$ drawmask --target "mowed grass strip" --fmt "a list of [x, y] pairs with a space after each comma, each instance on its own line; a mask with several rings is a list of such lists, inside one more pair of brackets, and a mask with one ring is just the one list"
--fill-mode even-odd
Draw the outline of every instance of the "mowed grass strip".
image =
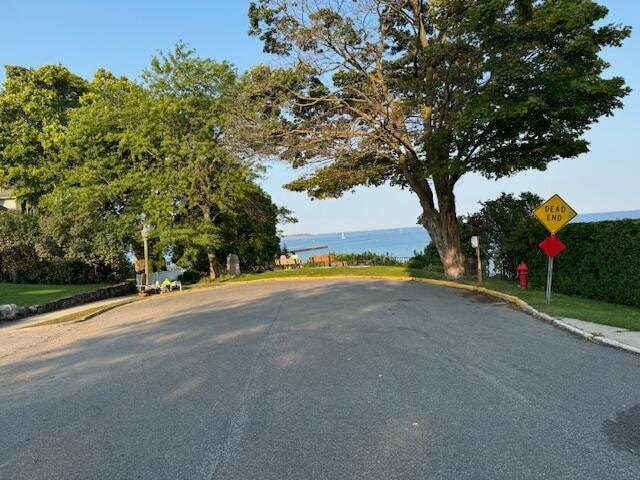
[[[545, 290], [534, 288], [524, 290], [520, 289], [515, 282], [495, 279], [488, 279], [481, 285], [487, 288], [518, 297], [526, 302], [534, 308], [557, 318], [572, 318], [636, 331], [640, 331], [640, 308], [610, 303], [598, 300], [566, 295], [552, 292], [551, 305], [546, 305]], [[464, 282], [477, 285], [477, 282]]]
[[121, 306], [123, 306], [143, 299], [141, 298], [132, 298], [122, 301], [96, 307], [89, 308], [81, 311], [58, 317], [35, 324], [33, 324], [22, 327], [22, 329], [59, 324], [69, 322], [76, 322], [85, 321], [98, 315]]
[[19, 306], [29, 306], [48, 302], [82, 293], [94, 291], [108, 285], [98, 284], [76, 285], [49, 285], [27, 284], [0, 283], [0, 304], [15, 304]]
[[346, 276], [359, 277], [388, 277], [411, 278], [423, 278], [442, 279], [441, 274], [427, 270], [413, 269], [401, 266], [383, 266], [357, 267], [322, 267], [312, 268], [308, 267], [288, 270], [276, 270], [258, 274], [245, 274], [225, 280], [231, 282], [275, 278], [302, 277], [342, 277]]
[[[523, 290], [519, 288], [516, 281], [511, 281], [495, 279], [487, 279], [481, 284], [471, 280], [464, 280], [460, 282], [469, 285], [480, 286], [520, 298], [537, 310], [559, 318], [572, 318], [636, 331], [640, 331], [640, 308], [608, 303], [603, 301], [568, 295], [553, 293], [551, 306], [545, 303], [545, 292], [541, 289], [535, 289]], [[328, 278], [333, 277], [389, 277], [427, 279], [443, 279], [439, 273], [425, 270], [413, 269], [400, 266], [376, 266], [372, 267], [354, 267], [308, 268], [271, 271], [259, 274], [246, 274], [223, 281], [230, 282], [236, 282], [267, 279], [306, 277]]]

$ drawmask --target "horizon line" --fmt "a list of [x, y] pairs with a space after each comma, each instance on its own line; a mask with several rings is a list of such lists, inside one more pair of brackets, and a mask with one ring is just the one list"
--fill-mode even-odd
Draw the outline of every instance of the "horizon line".
[[[416, 224], [409, 226], [401, 226], [379, 227], [351, 230], [345, 230], [309, 233], [305, 232], [295, 233], [283, 233], [283, 237], [279, 238], [283, 240], [288, 237], [300, 237], [307, 236], [326, 235], [346, 233], [355, 233], [390, 230], [395, 230], [409, 228], [422, 228], [427, 232], [425, 228], [418, 224]], [[602, 211], [598, 212], [580, 213], [569, 223], [578, 223], [578, 222], [582, 216], [609, 214], [622, 214], [632, 212], [640, 212], [640, 209], [632, 209], [630, 210]]]

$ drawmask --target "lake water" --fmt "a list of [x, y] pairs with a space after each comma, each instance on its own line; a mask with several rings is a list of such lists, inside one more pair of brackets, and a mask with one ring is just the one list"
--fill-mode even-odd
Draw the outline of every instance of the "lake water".
[[[414, 251], [422, 251], [428, 243], [430, 239], [425, 229], [418, 226], [411, 227], [377, 230], [348, 232], [344, 232], [344, 240], [341, 232], [311, 235], [286, 237], [281, 240], [281, 244], [291, 251], [302, 248], [326, 246], [326, 248], [298, 253], [300, 257], [305, 262], [311, 255], [319, 255], [330, 252], [335, 253], [359, 253], [368, 251], [380, 254], [388, 254], [395, 257], [412, 257]], [[625, 219], [623, 218], [640, 219], [640, 209], [635, 211], [598, 213], [578, 215], [572, 223], [588, 222]]]

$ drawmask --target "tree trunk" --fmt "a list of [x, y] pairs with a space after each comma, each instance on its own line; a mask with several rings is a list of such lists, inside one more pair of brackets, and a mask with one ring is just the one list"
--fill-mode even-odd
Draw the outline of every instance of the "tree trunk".
[[210, 280], [214, 280], [217, 278], [216, 261], [216, 256], [212, 249], [207, 249], [207, 255], [209, 263], [209, 276]]
[[451, 177], [435, 178], [434, 183], [438, 200], [438, 210], [423, 206], [422, 224], [427, 230], [440, 256], [446, 278], [455, 280], [464, 276], [466, 269], [466, 260], [462, 251], [459, 226], [456, 211], [453, 189], [455, 182]]
[[455, 212], [445, 212], [442, 210], [433, 221], [426, 220], [427, 215], [423, 215], [423, 225], [428, 232], [439, 254], [444, 269], [444, 273], [447, 278], [455, 280], [464, 276], [466, 268], [465, 256], [462, 252], [459, 229]]
[[[415, 152], [402, 152], [399, 164], [407, 181], [419, 198], [423, 211], [419, 221], [428, 232], [438, 252], [444, 268], [445, 276], [450, 279], [458, 279], [465, 275], [466, 265], [465, 258], [462, 252], [459, 228], [456, 213], [454, 188], [459, 176], [445, 172], [439, 175], [432, 175], [433, 185], [438, 203], [436, 208], [434, 197], [434, 191], [427, 180], [421, 172], [421, 167]], [[435, 154], [431, 155], [436, 158]]]

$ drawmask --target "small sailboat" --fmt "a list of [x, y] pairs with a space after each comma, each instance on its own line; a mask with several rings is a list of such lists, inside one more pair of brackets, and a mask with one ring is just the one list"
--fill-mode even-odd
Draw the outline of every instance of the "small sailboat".
[[341, 235], [341, 239], [344, 240], [346, 239], [344, 232], [342, 232]]

